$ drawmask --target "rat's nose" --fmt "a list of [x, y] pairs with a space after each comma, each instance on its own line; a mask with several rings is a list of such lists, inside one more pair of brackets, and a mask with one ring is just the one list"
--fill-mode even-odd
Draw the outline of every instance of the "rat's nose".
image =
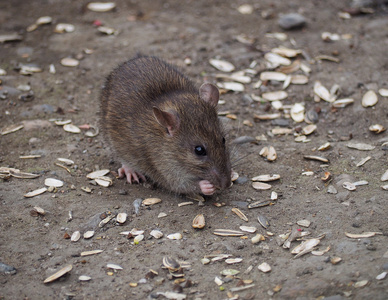
[[220, 172], [214, 168], [211, 171], [212, 176], [214, 179], [214, 185], [218, 188], [222, 190], [226, 189], [226, 188], [230, 187], [231, 183], [231, 176], [230, 172], [228, 173], [223, 172], [223, 173]]

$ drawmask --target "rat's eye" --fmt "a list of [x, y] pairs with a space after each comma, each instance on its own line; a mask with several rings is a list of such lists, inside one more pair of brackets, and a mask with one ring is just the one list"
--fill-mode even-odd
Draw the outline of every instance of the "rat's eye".
[[195, 154], [199, 156], [206, 156], [207, 152], [206, 154], [206, 150], [205, 147], [201, 146], [196, 146], [195, 149]]

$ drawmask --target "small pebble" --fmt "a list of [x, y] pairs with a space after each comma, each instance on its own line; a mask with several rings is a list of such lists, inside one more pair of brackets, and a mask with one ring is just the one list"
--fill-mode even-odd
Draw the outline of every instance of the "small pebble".
[[286, 14], [280, 17], [278, 21], [279, 26], [283, 29], [287, 30], [298, 29], [304, 27], [306, 23], [306, 19], [301, 15], [296, 13], [289, 13], [291, 14]]

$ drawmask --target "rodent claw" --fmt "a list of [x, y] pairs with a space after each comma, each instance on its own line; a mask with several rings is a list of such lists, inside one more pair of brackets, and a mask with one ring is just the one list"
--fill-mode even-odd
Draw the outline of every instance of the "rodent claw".
[[125, 176], [127, 180], [128, 183], [132, 184], [132, 182], [135, 182], [139, 184], [141, 179], [144, 183], [146, 180], [145, 176], [137, 172], [125, 165], [121, 165], [123, 166], [118, 170], [119, 178], [123, 178]]
[[206, 180], [203, 180], [199, 182], [199, 186], [201, 190], [201, 192], [205, 195], [213, 195], [216, 190], [216, 189], [213, 184]]

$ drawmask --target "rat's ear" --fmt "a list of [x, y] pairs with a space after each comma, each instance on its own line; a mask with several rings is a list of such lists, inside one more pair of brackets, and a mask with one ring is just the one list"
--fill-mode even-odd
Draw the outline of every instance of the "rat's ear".
[[179, 128], [180, 122], [179, 118], [175, 112], [172, 112], [164, 111], [156, 107], [153, 107], [153, 112], [154, 116], [159, 124], [166, 128], [167, 130], [168, 135], [173, 136]]
[[218, 88], [214, 85], [209, 83], [204, 83], [200, 88], [199, 90], [200, 98], [205, 101], [212, 105], [214, 107], [216, 107], [218, 103], [219, 99], [219, 92]]

